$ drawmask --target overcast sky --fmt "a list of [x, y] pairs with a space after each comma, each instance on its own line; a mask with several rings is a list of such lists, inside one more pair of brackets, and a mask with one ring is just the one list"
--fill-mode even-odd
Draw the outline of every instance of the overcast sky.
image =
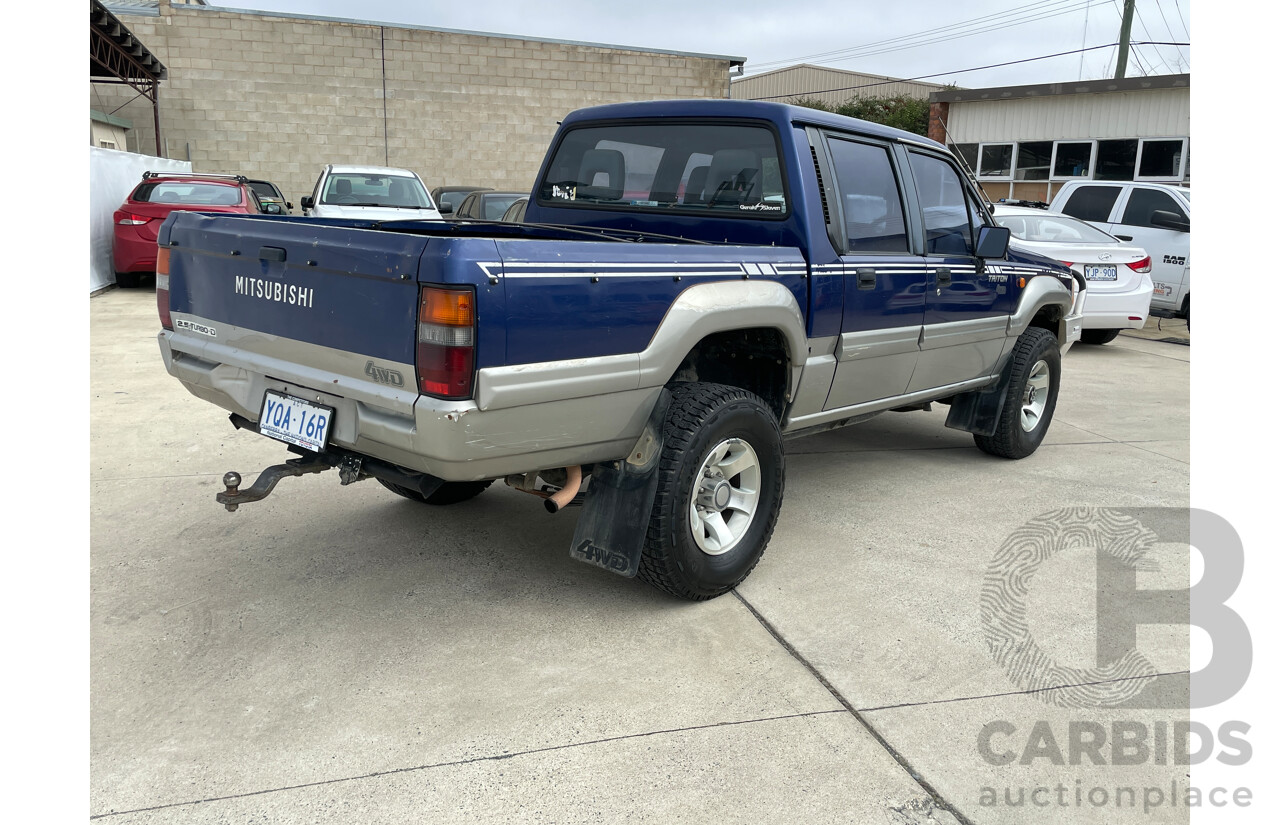
[[[1114, 75], [1115, 47], [969, 73], [962, 70], [1115, 43], [1119, 38], [1123, 0], [904, 0], [897, 2], [858, 0], [742, 0], [732, 3], [685, 0], [561, 0], [552, 3], [527, 0], [484, 0], [440, 2], [389, 0], [210, 0], [210, 5], [458, 29], [722, 55], [747, 58], [747, 75], [803, 61], [890, 77], [929, 77], [929, 82], [950, 83], [969, 88], [1103, 78]], [[1189, 43], [1191, 0], [1138, 0], [1132, 40]], [[1190, 47], [1139, 46], [1131, 56], [1127, 76], [1190, 72]]]

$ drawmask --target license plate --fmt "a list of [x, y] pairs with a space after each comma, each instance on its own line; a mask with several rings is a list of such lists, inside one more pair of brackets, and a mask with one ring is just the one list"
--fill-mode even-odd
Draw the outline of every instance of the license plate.
[[284, 442], [296, 445], [315, 452], [322, 452], [326, 447], [334, 411], [331, 407], [315, 404], [305, 400], [268, 390], [265, 395], [258, 428], [262, 434]]
[[1099, 281], [1115, 281], [1118, 277], [1117, 265], [1085, 265], [1085, 276], [1086, 280]]

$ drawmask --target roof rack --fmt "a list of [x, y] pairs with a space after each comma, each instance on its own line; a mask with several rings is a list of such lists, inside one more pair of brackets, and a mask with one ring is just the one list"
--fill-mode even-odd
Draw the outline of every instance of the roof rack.
[[1049, 204], [1045, 202], [1019, 199], [1001, 198], [997, 203], [1013, 206], [1019, 206], [1032, 208], [1045, 209], [1049, 209]]
[[142, 178], [144, 181], [151, 178], [162, 177], [212, 178], [213, 179], [230, 179], [243, 184], [248, 182], [248, 178], [244, 175], [234, 174], [197, 173], [144, 171]]

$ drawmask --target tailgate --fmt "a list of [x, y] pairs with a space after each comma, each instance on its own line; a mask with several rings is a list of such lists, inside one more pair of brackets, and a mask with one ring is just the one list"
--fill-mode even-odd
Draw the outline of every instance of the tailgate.
[[275, 381], [375, 404], [378, 408], [403, 414], [411, 410], [417, 395], [414, 373], [418, 300], [417, 270], [429, 238], [339, 226], [309, 219], [238, 217], [175, 213], [161, 231], [160, 243], [170, 245], [170, 305], [174, 326], [172, 349], [210, 364], [242, 369]]

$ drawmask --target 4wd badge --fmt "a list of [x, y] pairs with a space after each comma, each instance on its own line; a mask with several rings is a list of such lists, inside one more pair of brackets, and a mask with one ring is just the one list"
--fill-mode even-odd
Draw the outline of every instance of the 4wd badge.
[[404, 379], [402, 373], [396, 370], [378, 367], [371, 360], [368, 361], [364, 372], [376, 382], [398, 387], [404, 387]]

